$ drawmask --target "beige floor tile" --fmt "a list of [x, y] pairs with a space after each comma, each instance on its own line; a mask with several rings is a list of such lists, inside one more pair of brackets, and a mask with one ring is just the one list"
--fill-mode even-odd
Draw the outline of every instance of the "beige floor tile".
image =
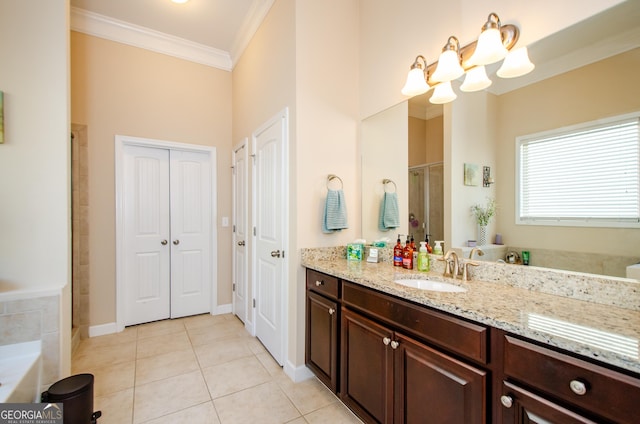
[[194, 371], [200, 369], [193, 349], [189, 349], [172, 352], [136, 360], [135, 379], [136, 386]]
[[221, 322], [207, 326], [191, 328], [188, 331], [191, 342], [195, 346], [207, 344], [223, 339], [242, 337], [250, 337], [250, 335], [239, 320], [237, 322], [226, 320], [225, 322]]
[[210, 367], [204, 368], [202, 371], [212, 399], [226, 395], [270, 381], [271, 376], [254, 355]]
[[270, 382], [213, 400], [213, 402], [220, 418], [221, 424], [245, 424], [249, 423], [272, 424], [278, 424], [293, 420], [299, 417], [299, 413], [290, 401], [276, 383]]
[[129, 327], [121, 332], [90, 338], [82, 339], [79, 347], [77, 348], [81, 351], [85, 349], [93, 349], [106, 346], [127, 343], [135, 343], [137, 338], [137, 333], [138, 329], [135, 327]]
[[159, 335], [137, 340], [137, 353], [136, 358], [140, 359], [160, 355], [171, 352], [190, 349], [191, 345], [185, 329], [184, 329], [179, 332], [175, 332], [169, 335]]
[[263, 352], [255, 355], [256, 357], [270, 374], [273, 376], [278, 375], [283, 372], [283, 369], [268, 352]]
[[229, 321], [230, 314], [217, 315], [204, 314], [183, 318], [181, 319], [184, 325], [188, 330], [197, 328], [204, 327], [216, 324], [225, 323]]
[[256, 337], [252, 337], [248, 343], [249, 346], [252, 352], [257, 355], [263, 353], [269, 353], [262, 343]]
[[308, 424], [304, 417], [300, 417], [286, 423], [287, 424]]
[[224, 339], [220, 340], [204, 345], [194, 346], [195, 351], [201, 368], [204, 368], [230, 361], [235, 359], [252, 356], [252, 352], [247, 345], [247, 338], [241, 337], [242, 338]]
[[107, 395], [94, 397], [94, 411], [102, 411], [102, 416], [96, 421], [100, 424], [132, 424], [134, 388], [130, 388], [119, 392], [112, 393]]
[[135, 387], [134, 406], [134, 423], [140, 423], [182, 410], [211, 400], [205, 383], [200, 370], [189, 373], [169, 378], [144, 385]]
[[221, 424], [211, 401], [205, 403], [194, 406], [147, 422], [144, 424]]
[[85, 349], [81, 344], [73, 358], [74, 369], [93, 370], [109, 365], [119, 364], [135, 360], [136, 350], [136, 342], [131, 343], [127, 342], [125, 343], [115, 344], [93, 349]]
[[348, 408], [339, 402], [334, 402], [332, 404], [305, 415], [304, 417], [309, 424], [334, 424], [338, 423], [345, 424], [363, 424]]
[[135, 363], [133, 360], [128, 362], [109, 365], [96, 368], [84, 369], [80, 369], [75, 366], [72, 368], [73, 374], [90, 373], [94, 375], [94, 396], [100, 396], [120, 391], [134, 387]]
[[158, 321], [137, 326], [138, 330], [138, 339], [164, 335], [168, 335], [174, 333], [184, 331], [185, 329], [183, 321], [181, 319], [171, 320], [167, 319], [167, 320]]
[[291, 400], [298, 410], [304, 415], [311, 412], [329, 405], [338, 401], [334, 394], [325, 387], [317, 378], [314, 377], [301, 382], [295, 383], [289, 378], [278, 380], [278, 384], [285, 393]]

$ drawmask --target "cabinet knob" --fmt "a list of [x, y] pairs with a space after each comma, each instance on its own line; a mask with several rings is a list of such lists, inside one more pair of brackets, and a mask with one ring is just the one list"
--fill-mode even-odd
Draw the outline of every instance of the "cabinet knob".
[[391, 346], [393, 349], [397, 349], [399, 345], [399, 342], [395, 341], [391, 341]]
[[168, 241], [166, 239], [161, 241], [161, 245], [167, 245]]
[[175, 245], [177, 245], [181, 242], [177, 239], [173, 241], [174, 246]]
[[318, 281], [318, 279], [315, 283], [316, 286], [318, 287], [324, 284], [324, 282], [322, 281]]
[[335, 309], [331, 308], [330, 307], [328, 311], [330, 315], [333, 315], [335, 313]]
[[383, 343], [386, 345], [389, 345], [391, 341], [392, 340], [388, 337], [384, 337], [383, 339]]
[[572, 380], [570, 383], [570, 387], [571, 391], [577, 395], [582, 396], [586, 394], [587, 390], [586, 384], [581, 381], [577, 380]]
[[502, 395], [500, 399], [502, 405], [507, 408], [511, 408], [513, 404], [513, 400], [510, 396], [506, 395]]

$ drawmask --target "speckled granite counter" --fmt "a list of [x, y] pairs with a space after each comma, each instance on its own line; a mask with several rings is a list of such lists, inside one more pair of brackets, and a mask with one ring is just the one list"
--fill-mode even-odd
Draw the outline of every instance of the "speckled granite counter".
[[[432, 261], [432, 272], [424, 273], [396, 268], [390, 263], [348, 262], [340, 248], [302, 249], [302, 266], [309, 268], [386, 293], [554, 346], [577, 354], [640, 374], [639, 342], [640, 338], [640, 283], [587, 276], [583, 274], [558, 272], [530, 267], [485, 263], [472, 270], [472, 280], [465, 282], [442, 277], [443, 262]], [[468, 291], [461, 293], [438, 292], [408, 288], [393, 281], [399, 278], [408, 278], [418, 276], [462, 285]]]

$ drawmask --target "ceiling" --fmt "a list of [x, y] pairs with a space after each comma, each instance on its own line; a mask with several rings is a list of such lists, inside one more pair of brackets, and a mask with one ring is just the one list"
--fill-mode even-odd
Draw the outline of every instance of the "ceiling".
[[97, 14], [109, 18], [115, 22], [120, 21], [199, 44], [208, 48], [228, 53], [232, 59], [239, 57], [271, 6], [274, 0], [191, 0], [183, 4], [177, 4], [169, 0], [69, 0], [72, 8]]

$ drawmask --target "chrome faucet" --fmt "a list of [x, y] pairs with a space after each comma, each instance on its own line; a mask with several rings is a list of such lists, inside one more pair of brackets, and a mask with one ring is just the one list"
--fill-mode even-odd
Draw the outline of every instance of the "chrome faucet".
[[484, 254], [483, 250], [477, 247], [473, 247], [470, 252], [469, 257], [469, 259], [473, 259], [474, 252], [475, 253], [477, 253], [479, 257], [480, 256], [483, 256]]
[[458, 256], [456, 252], [452, 250], [448, 250], [444, 256], [443, 260], [445, 261], [445, 270], [443, 276], [446, 277], [451, 277], [455, 279], [458, 274], [459, 270], [459, 260]]

